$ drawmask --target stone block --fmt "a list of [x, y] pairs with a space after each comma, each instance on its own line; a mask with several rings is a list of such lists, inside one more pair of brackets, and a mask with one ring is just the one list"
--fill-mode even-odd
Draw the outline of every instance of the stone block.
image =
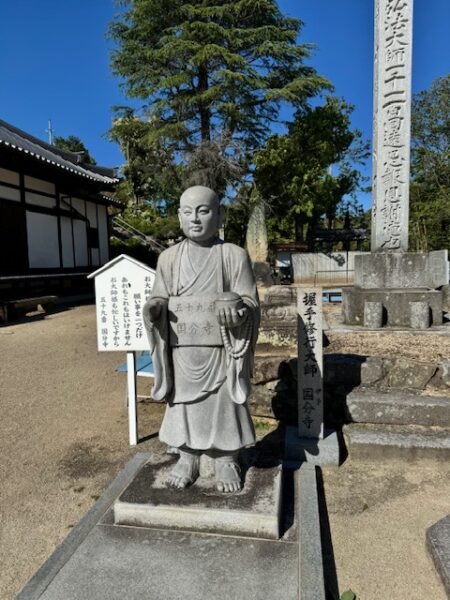
[[343, 431], [351, 460], [384, 460], [397, 459], [412, 461], [423, 458], [442, 461], [446, 463], [450, 458], [450, 429], [433, 429], [415, 426], [376, 424], [354, 424], [344, 425]]
[[448, 250], [431, 251], [429, 254], [428, 263], [428, 271], [430, 279], [430, 287], [438, 288], [449, 284], [449, 273]]
[[431, 325], [442, 325], [443, 317], [443, 296], [440, 290], [416, 289], [364, 289], [353, 287], [351, 288], [343, 288], [342, 292], [344, 321], [346, 324], [364, 326], [364, 306], [366, 302], [381, 302], [384, 309], [383, 326], [411, 328], [410, 313], [410, 302], [427, 302], [431, 311]]
[[346, 400], [348, 417], [354, 422], [361, 423], [407, 425], [421, 425], [431, 427], [447, 427], [450, 422], [450, 398], [442, 396], [428, 396], [401, 390], [381, 390], [362, 388], [357, 388], [348, 395]]
[[248, 404], [250, 412], [253, 416], [257, 416], [273, 418], [275, 417], [273, 406], [274, 393], [267, 389], [265, 385], [253, 385], [251, 393], [248, 400]]
[[386, 373], [386, 368], [382, 357], [370, 356], [361, 364], [361, 368], [360, 375], [361, 385], [366, 386], [370, 386], [381, 381], [385, 377]]
[[114, 523], [122, 525], [139, 526], [236, 535], [278, 540], [281, 509], [281, 466], [264, 468], [251, 467], [246, 471], [244, 487], [238, 494], [222, 494], [214, 489], [214, 479], [200, 476], [194, 484], [180, 493], [166, 487], [165, 481], [173, 464], [173, 460], [167, 458], [158, 464], [147, 463], [139, 472], [133, 481], [114, 504]]
[[436, 364], [426, 363], [422, 363], [415, 361], [409, 361], [406, 359], [398, 359], [390, 370], [386, 379], [386, 383], [387, 387], [396, 388], [408, 388], [421, 390], [425, 388], [436, 372], [437, 368]]
[[381, 328], [383, 323], [383, 306], [381, 302], [365, 301], [364, 306], [364, 326], [368, 328], [373, 329]]
[[303, 600], [325, 600], [326, 596], [321, 535], [320, 515], [317, 483], [316, 468], [309, 464], [303, 464], [297, 473], [296, 486], [299, 494], [298, 513], [299, 529], [300, 533], [299, 542], [299, 558], [300, 570], [299, 592], [298, 599]]
[[329, 386], [334, 385], [355, 386], [360, 384], [361, 380], [361, 369], [365, 359], [361, 356], [340, 354], [324, 354], [324, 383]]
[[450, 599], [450, 514], [437, 522], [427, 530], [426, 535], [427, 546], [434, 562], [436, 568], [441, 578], [447, 594]]
[[425, 301], [417, 301], [413, 302], [410, 302], [409, 306], [410, 310], [410, 325], [412, 329], [424, 330], [429, 328], [430, 324], [430, 309], [428, 303]]
[[298, 465], [305, 462], [314, 465], [339, 465], [341, 458], [341, 444], [339, 434], [335, 431], [325, 429], [323, 438], [299, 437], [297, 427], [286, 427], [285, 450], [285, 458], [288, 465]]
[[429, 384], [435, 387], [440, 388], [450, 388], [450, 360], [446, 360], [439, 364], [438, 368], [434, 376], [430, 381]]
[[254, 360], [252, 383], [256, 384], [265, 383], [270, 381], [277, 380], [289, 369], [284, 358], [279, 356], [257, 357]]

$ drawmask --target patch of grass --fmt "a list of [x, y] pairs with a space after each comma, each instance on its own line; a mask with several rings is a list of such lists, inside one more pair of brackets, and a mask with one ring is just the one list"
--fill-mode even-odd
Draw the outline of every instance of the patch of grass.
[[260, 417], [253, 417], [253, 422], [256, 430], [262, 432], [268, 432], [276, 428], [276, 424], [273, 419], [264, 418]]

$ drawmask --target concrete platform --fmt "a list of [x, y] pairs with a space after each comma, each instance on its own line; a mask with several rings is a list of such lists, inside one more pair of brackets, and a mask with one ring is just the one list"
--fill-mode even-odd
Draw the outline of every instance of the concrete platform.
[[427, 546], [435, 564], [436, 568], [440, 575], [449, 598], [450, 598], [450, 514], [442, 519], [428, 529], [426, 533]]
[[279, 539], [280, 526], [282, 478], [281, 466], [262, 468], [250, 467], [245, 473], [244, 488], [237, 494], [224, 494], [216, 491], [213, 477], [202, 476], [191, 486], [184, 490], [175, 490], [166, 487], [165, 481], [177, 459], [166, 457], [154, 465], [150, 462], [143, 466], [133, 481], [114, 504], [114, 518], [116, 524], [175, 529], [256, 537], [256, 538]]
[[97, 502], [32, 578], [18, 596], [17, 600], [139, 600], [146, 598], [165, 600], [196, 600], [203, 599], [226, 600], [265, 600], [269, 598], [282, 598], [286, 600], [326, 600], [316, 470], [314, 466], [305, 464], [295, 474], [290, 470], [284, 481], [284, 495], [281, 540], [258, 539], [244, 536], [214, 534], [120, 525], [114, 524], [112, 505], [151, 457], [147, 454], [138, 453], [119, 474]]

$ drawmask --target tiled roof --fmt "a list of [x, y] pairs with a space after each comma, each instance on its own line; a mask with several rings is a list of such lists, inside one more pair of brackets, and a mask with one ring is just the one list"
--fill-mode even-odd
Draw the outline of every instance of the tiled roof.
[[44, 162], [55, 166], [79, 176], [95, 181], [109, 185], [119, 181], [114, 175], [113, 170], [102, 167], [84, 164], [79, 162], [79, 154], [61, 150], [13, 126], [0, 119], [0, 144], [21, 152]]

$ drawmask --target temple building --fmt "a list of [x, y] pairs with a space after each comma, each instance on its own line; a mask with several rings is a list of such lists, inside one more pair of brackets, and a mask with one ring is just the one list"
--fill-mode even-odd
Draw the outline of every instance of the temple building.
[[5, 122], [0, 119], [0, 299], [47, 293], [75, 292], [85, 286], [86, 275], [109, 261], [109, 235], [108, 206], [116, 204], [111, 195], [118, 180], [111, 169], [83, 163], [80, 154], [61, 150], [28, 134]]

